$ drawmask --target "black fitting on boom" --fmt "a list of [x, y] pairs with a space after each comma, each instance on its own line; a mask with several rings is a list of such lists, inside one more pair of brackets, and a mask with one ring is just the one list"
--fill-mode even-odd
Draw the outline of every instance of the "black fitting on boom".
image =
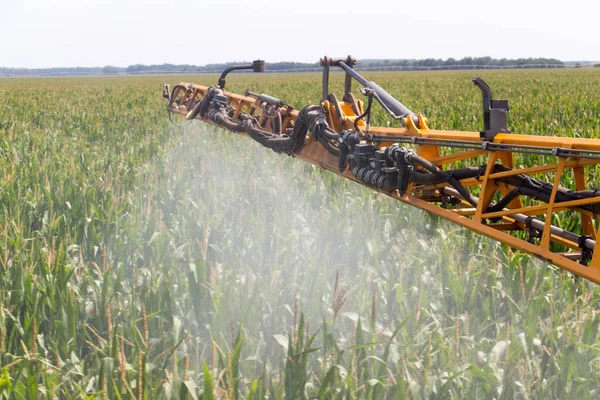
[[497, 133], [510, 133], [507, 127], [507, 114], [509, 110], [508, 100], [504, 99], [500, 100], [494, 100], [492, 97], [492, 91], [489, 85], [480, 77], [475, 77], [471, 80], [482, 91], [482, 99], [484, 118], [484, 129], [480, 133], [480, 138], [486, 141], [493, 141]]
[[395, 162], [395, 167], [398, 176], [397, 181], [397, 188], [401, 196], [405, 195], [410, 179], [410, 174], [413, 169], [412, 165], [409, 164], [406, 159], [407, 150], [405, 148], [396, 146], [386, 148], [386, 152], [388, 153], [388, 157], [391, 161]]
[[[390, 157], [390, 153], [388, 149], [377, 149], [374, 145], [364, 143], [359, 143], [354, 146], [354, 153], [351, 159], [351, 169], [354, 176], [360, 181], [373, 187], [390, 191], [395, 190], [398, 186], [398, 168], [394, 166], [394, 162]], [[351, 141], [356, 138], [350, 137]], [[357, 140], [359, 138], [355, 135]]]
[[222, 89], [224, 88], [226, 83], [225, 78], [227, 74], [235, 70], [245, 70], [252, 69], [256, 73], [263, 73], [266, 69], [266, 65], [264, 60], [255, 60], [251, 65], [239, 66], [234, 66], [230, 67], [223, 71], [218, 81], [218, 86]]
[[368, 167], [370, 160], [374, 154], [376, 149], [373, 145], [365, 143], [360, 143], [355, 145], [354, 154], [354, 159], [357, 167]]
[[338, 168], [342, 174], [345, 170], [347, 165], [347, 161], [348, 157], [354, 158], [354, 154], [355, 146], [360, 143], [360, 138], [354, 131], [346, 130], [339, 133], [339, 143], [338, 147], [339, 149]]

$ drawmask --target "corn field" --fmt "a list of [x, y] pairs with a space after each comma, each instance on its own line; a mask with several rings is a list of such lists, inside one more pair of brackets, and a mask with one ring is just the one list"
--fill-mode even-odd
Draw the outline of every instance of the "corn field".
[[[160, 93], [163, 77], [0, 79], [0, 398], [13, 399], [358, 399], [403, 398], [587, 399], [600, 397], [599, 288], [531, 257], [297, 160], [271, 152], [250, 140], [198, 122], [182, 129], [169, 125]], [[482, 71], [497, 96], [511, 101], [509, 126], [514, 133], [600, 137], [600, 70]], [[414, 111], [427, 115], [431, 128], [476, 131], [482, 128], [480, 94], [471, 83], [472, 72], [366, 73]], [[240, 93], [247, 89], [280, 97], [299, 109], [321, 99], [319, 74], [239, 75], [228, 77], [228, 90]], [[167, 77], [168, 81], [216, 84], [217, 76]], [[343, 93], [343, 75], [332, 75], [331, 91]], [[526, 168], [544, 163], [542, 156], [517, 159]], [[386, 126], [389, 122], [380, 109], [371, 123]], [[589, 176], [592, 185], [600, 186], [600, 176]], [[566, 228], [578, 221], [560, 221]]]

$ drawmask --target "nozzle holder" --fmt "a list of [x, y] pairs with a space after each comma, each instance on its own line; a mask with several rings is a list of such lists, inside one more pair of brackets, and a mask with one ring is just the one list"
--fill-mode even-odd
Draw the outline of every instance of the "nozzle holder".
[[507, 114], [509, 111], [509, 107], [508, 100], [504, 99], [500, 100], [501, 99], [494, 100], [492, 96], [492, 91], [489, 85], [480, 77], [475, 77], [471, 80], [482, 91], [482, 101], [484, 117], [484, 129], [480, 133], [480, 138], [485, 141], [493, 141], [495, 136], [499, 133], [510, 133], [510, 131], [507, 127]]
[[233, 66], [228, 68], [224, 70], [220, 77], [218, 81], [218, 86], [222, 89], [224, 89], [226, 83], [225, 78], [227, 74], [235, 70], [245, 70], [252, 69], [256, 73], [264, 73], [266, 70], [266, 64], [264, 60], [257, 60], [253, 61], [251, 65], [239, 66]]
[[253, 61], [252, 66], [254, 74], [255, 73], [264, 73], [266, 70], [266, 64], [264, 60], [262, 60], [258, 59], [258, 60]]

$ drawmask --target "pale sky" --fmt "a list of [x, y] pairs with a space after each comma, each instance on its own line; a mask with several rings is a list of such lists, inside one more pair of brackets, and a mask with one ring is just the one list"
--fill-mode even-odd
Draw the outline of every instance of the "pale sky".
[[315, 62], [324, 55], [340, 57], [350, 54], [359, 59], [377, 58], [381, 59], [460, 58], [467, 56], [489, 56], [497, 58], [544, 57], [565, 60], [600, 60], [600, 36], [597, 28], [600, 18], [600, 0], [547, 1], [487, 0], [423, 0], [419, 1], [383, 0], [352, 0], [338, 1], [316, 0], [178, 0], [0, 0], [0, 66], [34, 68], [114, 65], [124, 67], [133, 64], [200, 64], [259, 59], [270, 61], [292, 61]]

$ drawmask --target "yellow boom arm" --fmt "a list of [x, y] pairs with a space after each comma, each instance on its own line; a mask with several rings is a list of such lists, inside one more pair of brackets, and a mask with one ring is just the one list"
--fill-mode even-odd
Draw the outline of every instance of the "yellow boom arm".
[[[493, 100], [491, 89], [478, 77], [473, 81], [482, 91], [484, 114], [484, 129], [480, 132], [429, 130], [425, 117], [413, 113], [376, 84], [365, 79], [352, 68], [355, 61], [350, 57], [344, 60], [322, 59], [323, 73], [323, 97], [319, 105], [312, 105], [298, 111], [274, 97], [246, 91], [246, 96], [224, 91], [226, 70], [217, 85], [209, 87], [182, 82], [171, 90], [166, 84], [163, 95], [168, 101], [167, 112], [184, 115], [190, 120], [199, 119], [247, 136], [278, 152], [284, 152], [338, 174], [508, 245], [536, 256], [586, 279], [600, 284], [600, 251], [596, 251], [599, 236], [594, 221], [600, 212], [600, 193], [586, 188], [586, 171], [600, 163], [600, 140], [576, 138], [536, 136], [510, 133], [506, 126], [507, 100]], [[403, 128], [371, 127], [369, 123], [371, 108], [377, 101]], [[345, 94], [340, 102], [334, 94], [328, 93], [329, 67], [339, 67], [346, 71]], [[547, 156], [555, 162], [531, 168], [519, 168], [514, 165], [514, 154], [535, 154]], [[581, 224], [573, 231], [565, 230], [553, 223], [562, 212], [577, 216]], [[351, 94], [352, 79], [362, 84], [362, 93], [367, 96], [367, 106]], [[575, 188], [561, 187], [561, 179], [567, 172], [574, 178]], [[244, 68], [264, 72], [264, 62], [258, 61]], [[488, 158], [484, 166], [466, 168], [462, 165], [475, 165], [482, 156]]]

